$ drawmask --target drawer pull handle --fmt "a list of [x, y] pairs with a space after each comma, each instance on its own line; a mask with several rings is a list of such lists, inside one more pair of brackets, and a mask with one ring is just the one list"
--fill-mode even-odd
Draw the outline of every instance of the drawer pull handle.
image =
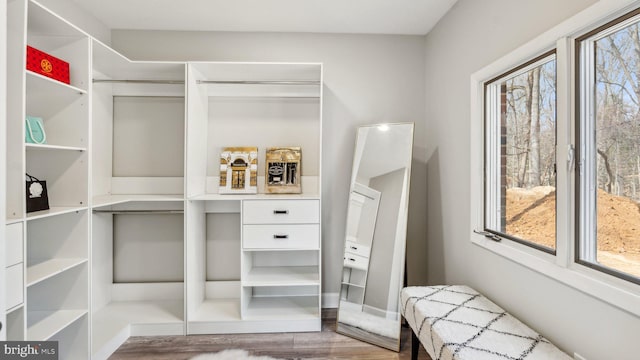
[[274, 234], [273, 237], [275, 239], [287, 239], [288, 237], [288, 235], [284, 234]]
[[274, 210], [273, 213], [277, 215], [286, 214], [290, 213], [289, 212], [288, 210]]
[[354, 246], [349, 246], [352, 248], [350, 249], [357, 250], [358, 248]]
[[353, 258], [349, 258], [347, 259], [353, 262], [357, 261]]

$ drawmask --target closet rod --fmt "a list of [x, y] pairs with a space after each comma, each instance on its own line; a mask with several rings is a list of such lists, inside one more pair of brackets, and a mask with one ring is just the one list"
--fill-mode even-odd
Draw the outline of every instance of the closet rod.
[[237, 81], [207, 80], [199, 80], [195, 82], [198, 84], [232, 84], [251, 85], [255, 84], [274, 85], [320, 85], [320, 81], [308, 80], [302, 80], [280, 81], [275, 80], [253, 81]]
[[185, 82], [182, 80], [144, 80], [122, 79], [93, 79], [93, 83], [122, 83], [145, 84], [160, 84], [179, 85], [183, 85]]
[[97, 213], [118, 214], [140, 214], [144, 215], [151, 214], [184, 214], [183, 210], [93, 210], [93, 213]]

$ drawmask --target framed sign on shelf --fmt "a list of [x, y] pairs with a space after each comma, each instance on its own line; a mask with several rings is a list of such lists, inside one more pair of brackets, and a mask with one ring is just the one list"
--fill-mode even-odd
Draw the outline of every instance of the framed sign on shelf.
[[257, 147], [225, 147], [220, 155], [220, 171], [219, 194], [257, 194], [257, 175], [258, 153]]
[[265, 193], [294, 194], [301, 193], [301, 147], [273, 147], [266, 150], [266, 180]]

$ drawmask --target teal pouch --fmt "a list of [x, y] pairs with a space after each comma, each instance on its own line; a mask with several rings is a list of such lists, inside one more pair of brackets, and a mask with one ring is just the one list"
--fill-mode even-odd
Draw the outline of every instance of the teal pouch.
[[42, 118], [30, 116], [26, 116], [25, 127], [25, 142], [35, 144], [42, 144], [46, 143], [46, 136], [45, 132]]

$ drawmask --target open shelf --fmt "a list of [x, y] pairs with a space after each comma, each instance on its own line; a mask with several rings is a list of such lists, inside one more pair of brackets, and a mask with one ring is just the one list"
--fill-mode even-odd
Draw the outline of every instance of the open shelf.
[[52, 206], [49, 210], [45, 210], [33, 212], [27, 214], [27, 220], [34, 220], [60, 215], [81, 211], [86, 210], [88, 207], [70, 207]]
[[240, 200], [263, 199], [290, 199], [313, 200], [317, 200], [321, 197], [316, 193], [288, 194], [270, 194], [260, 193], [258, 194], [202, 194], [188, 197], [188, 200], [214, 201], [225, 200]]
[[242, 318], [250, 320], [286, 320], [319, 319], [320, 316], [319, 311], [318, 296], [294, 296], [272, 297], [252, 297], [249, 302]]
[[127, 194], [125, 195], [103, 195], [94, 197], [92, 206], [93, 208], [126, 203], [138, 201], [143, 202], [145, 201], [150, 202], [173, 201], [184, 201], [184, 196], [180, 194], [174, 195], [138, 194]]
[[27, 87], [31, 86], [40, 93], [50, 92], [51, 95], [76, 97], [78, 95], [82, 95], [87, 94], [87, 91], [74, 86], [34, 72], [26, 69], [27, 81]]
[[26, 142], [25, 147], [27, 151], [45, 151], [50, 150], [73, 151], [86, 151], [86, 148], [82, 147], [61, 146], [59, 145], [39, 144], [35, 144], [27, 143]]
[[243, 286], [288, 286], [319, 285], [319, 281], [318, 266], [284, 266], [280, 267], [270, 266], [254, 267], [248, 273], [242, 283]]
[[88, 313], [86, 310], [59, 310], [57, 311], [29, 311], [27, 317], [27, 340], [46, 340], [65, 328]]
[[89, 261], [85, 258], [61, 258], [59, 259], [52, 259], [43, 261], [27, 268], [27, 279], [26, 286], [29, 287], [54, 276]]

